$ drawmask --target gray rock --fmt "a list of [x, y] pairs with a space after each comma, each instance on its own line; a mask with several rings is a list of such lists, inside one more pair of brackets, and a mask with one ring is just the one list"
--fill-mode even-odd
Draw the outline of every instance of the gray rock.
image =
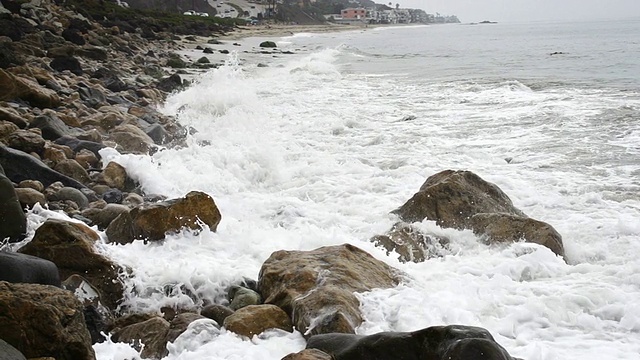
[[[23, 354], [16, 349], [12, 346], [4, 341], [5, 340], [0, 339], [0, 360], [26, 360]], [[4, 8], [0, 2], [0, 10], [5, 9]], [[2, 11], [0, 11], [1, 15]]]
[[235, 311], [250, 305], [256, 305], [261, 304], [261, 296], [255, 291], [243, 287], [237, 286], [231, 286], [228, 295], [230, 302], [229, 308]]
[[39, 128], [42, 132], [42, 136], [44, 139], [54, 141], [63, 136], [68, 135], [72, 135], [77, 132], [68, 126], [60, 119], [56, 116], [49, 115], [45, 114], [37, 117], [29, 124], [30, 128]]
[[84, 209], [88, 206], [89, 202], [87, 198], [80, 190], [70, 187], [64, 187], [54, 194], [50, 200], [57, 201], [63, 201], [68, 200], [72, 201], [77, 204], [80, 209]]
[[7, 281], [13, 283], [28, 283], [46, 285], [51, 285], [60, 287], [61, 283], [58, 269], [56, 265], [51, 261], [34, 256], [18, 253], [0, 251], [0, 281]]
[[7, 237], [10, 242], [17, 242], [21, 240], [26, 232], [26, 227], [27, 221], [21, 205], [19, 201], [11, 180], [5, 176], [3, 168], [0, 164], [0, 242]]

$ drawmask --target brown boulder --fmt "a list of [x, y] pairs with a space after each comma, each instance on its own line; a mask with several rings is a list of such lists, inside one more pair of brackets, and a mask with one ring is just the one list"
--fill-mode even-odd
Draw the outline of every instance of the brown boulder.
[[34, 205], [38, 203], [41, 205], [45, 205], [47, 203], [44, 194], [34, 189], [28, 188], [16, 188], [15, 191], [22, 208], [33, 208]]
[[121, 190], [126, 190], [133, 182], [128, 176], [125, 168], [121, 165], [115, 162], [109, 162], [105, 167], [102, 172], [99, 178], [100, 182], [105, 184], [112, 188], [115, 188]]
[[112, 337], [113, 341], [127, 343], [140, 350], [144, 344], [141, 354], [141, 358], [150, 358], [159, 359], [169, 354], [166, 348], [167, 340], [167, 335], [171, 324], [161, 317], [153, 317], [151, 319], [115, 330]]
[[7, 137], [11, 134], [19, 130], [18, 126], [10, 122], [4, 120], [0, 120], [0, 140]]
[[291, 321], [288, 315], [278, 306], [266, 304], [267, 305], [251, 305], [238, 310], [224, 320], [224, 327], [228, 330], [240, 335], [251, 338], [253, 335], [257, 335], [269, 329], [280, 329], [285, 331], [292, 332], [293, 328]]
[[136, 153], [147, 154], [154, 146], [154, 142], [145, 132], [135, 126], [130, 124], [117, 126], [109, 135], [109, 139], [117, 143], [118, 145], [117, 149], [121, 152], [126, 153]]
[[488, 243], [500, 242], [515, 242], [523, 240], [527, 242], [539, 244], [548, 247], [557, 255], [564, 257], [564, 249], [561, 235], [550, 225], [544, 222], [525, 217], [517, 216], [509, 214], [497, 213], [489, 214], [483, 213], [472, 216], [472, 227], [474, 234], [484, 237]]
[[104, 305], [113, 311], [123, 296], [123, 287], [119, 279], [120, 267], [110, 260], [95, 251], [94, 244], [99, 238], [98, 234], [83, 224], [70, 222], [61, 220], [49, 219], [36, 230], [34, 237], [31, 241], [18, 251], [19, 252], [40, 257], [54, 262], [58, 267], [62, 278], [66, 278], [74, 274], [78, 274], [84, 277], [100, 291]]
[[12, 148], [20, 150], [27, 153], [35, 153], [40, 154], [43, 150], [45, 145], [45, 141], [40, 134], [32, 131], [26, 130], [18, 130], [8, 135], [5, 139], [5, 143]]
[[21, 352], [28, 358], [47, 357], [53, 357], [58, 360], [95, 360], [95, 354], [92, 347], [90, 335], [85, 324], [82, 305], [71, 292], [52, 286], [29, 284], [12, 284], [5, 282], [0, 283], [0, 337]]
[[201, 223], [206, 224], [212, 231], [216, 231], [218, 225], [221, 219], [221, 215], [213, 199], [208, 195], [202, 192], [192, 191], [183, 198], [169, 200], [161, 202], [141, 205], [117, 217], [109, 226], [106, 231], [109, 241], [122, 244], [129, 243], [137, 239], [142, 239], [151, 241], [162, 240], [167, 232], [176, 232], [185, 227], [195, 230], [201, 229]]
[[388, 288], [398, 285], [400, 278], [399, 271], [374, 258], [366, 252], [352, 245], [344, 245], [323, 247], [312, 251], [276, 251], [265, 261], [260, 271], [258, 287], [266, 303], [279, 306], [290, 316], [295, 327], [305, 335], [334, 332], [342, 332], [353, 333], [355, 328], [363, 321], [359, 309], [359, 302], [353, 293], [369, 291], [375, 288]]
[[80, 182], [85, 184], [91, 182], [87, 171], [76, 161], [72, 159], [64, 159], [59, 162], [54, 166], [54, 170], [60, 173], [70, 177]]
[[468, 171], [457, 171], [447, 170], [429, 177], [414, 196], [398, 209], [393, 211], [405, 222], [416, 222], [426, 219], [435, 221], [437, 225], [445, 228], [466, 229], [471, 229], [471, 217], [478, 213], [506, 213], [521, 216], [525, 215], [514, 206], [508, 196], [494, 184], [485, 181], [475, 174]]
[[226, 306], [217, 304], [211, 304], [213, 305], [208, 305], [204, 307], [201, 311], [201, 315], [207, 318], [214, 320], [218, 324], [223, 324], [226, 318], [234, 313], [232, 309]]
[[415, 227], [403, 222], [398, 222], [384, 235], [380, 235], [374, 236], [371, 240], [376, 246], [380, 246], [387, 250], [387, 254], [394, 252], [398, 254], [398, 260], [404, 263], [409, 262], [419, 263], [431, 258], [440, 257], [447, 253], [449, 239], [444, 238], [424, 233]]
[[21, 117], [19, 113], [12, 108], [0, 107], [0, 120], [7, 121], [15, 125], [20, 128], [27, 128], [27, 121]]
[[293, 353], [285, 356], [280, 360], [333, 360], [332, 356], [326, 353], [316, 349], [306, 349], [297, 353]]
[[50, 108], [60, 106], [60, 99], [55, 91], [42, 87], [34, 80], [12, 74], [0, 68], [0, 88], [4, 90], [0, 94], [0, 101], [5, 101], [19, 99], [25, 100], [33, 106], [44, 108]]

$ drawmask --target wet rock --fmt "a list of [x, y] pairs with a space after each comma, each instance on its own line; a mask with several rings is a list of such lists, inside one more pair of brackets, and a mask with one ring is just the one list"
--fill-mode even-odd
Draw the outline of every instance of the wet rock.
[[80, 98], [86, 106], [93, 108], [98, 108], [107, 104], [106, 96], [102, 91], [94, 87], [90, 87], [82, 83], [79, 86], [78, 91]]
[[297, 353], [293, 353], [286, 356], [280, 360], [333, 360], [333, 358], [328, 354], [319, 350], [315, 349], [306, 349]]
[[363, 321], [359, 309], [359, 302], [353, 293], [368, 291], [374, 288], [389, 288], [397, 285], [400, 280], [399, 272], [360, 249], [348, 244], [324, 247], [311, 251], [276, 251], [265, 261], [260, 271], [258, 286], [266, 304], [273, 304], [279, 306], [290, 316], [295, 327], [305, 335], [334, 332], [354, 333], [354, 329]]
[[79, 275], [75, 274], [69, 277], [62, 283], [62, 287], [66, 290], [71, 291], [84, 306], [84, 313], [86, 325], [91, 337], [92, 344], [104, 341], [104, 337], [102, 336], [101, 332], [107, 333], [107, 324], [112, 321], [112, 316], [110, 312], [102, 303], [101, 296], [99, 290], [95, 287], [86, 279]]
[[17, 130], [5, 138], [5, 143], [9, 146], [13, 148], [27, 153], [31, 153], [31, 152], [40, 154], [43, 150], [45, 145], [45, 140], [37, 133], [32, 131], [24, 130]]
[[22, 76], [17, 76], [2, 69], [0, 69], [0, 88], [4, 90], [0, 94], [0, 101], [6, 101], [20, 99], [28, 102], [33, 106], [43, 108], [50, 108], [60, 106], [60, 99], [54, 90], [47, 89], [39, 85], [34, 79], [30, 79]]
[[120, 267], [102, 255], [98, 254], [94, 248], [95, 242], [99, 240], [99, 235], [86, 226], [82, 224], [59, 220], [49, 219], [36, 230], [33, 240], [20, 249], [19, 252], [36, 256], [52, 261], [58, 266], [61, 276], [66, 278], [74, 274], [78, 274], [84, 277], [99, 290], [106, 307], [113, 310], [122, 299], [123, 286], [119, 279]]
[[161, 124], [153, 124], [145, 129], [145, 133], [153, 140], [155, 144], [160, 145], [166, 144], [170, 137], [168, 133]]
[[59, 56], [61, 57], [56, 57], [50, 62], [49, 66], [53, 69], [60, 72], [67, 70], [76, 75], [81, 76], [84, 72], [78, 59], [72, 56], [63, 56], [65, 57]]
[[110, 204], [118, 204], [122, 203], [123, 199], [123, 192], [117, 189], [111, 189], [102, 194], [102, 199], [106, 202]]
[[244, 307], [251, 305], [257, 305], [262, 303], [261, 298], [259, 294], [255, 291], [250, 289], [239, 286], [231, 286], [228, 292], [228, 296], [230, 301], [230, 305], [229, 306], [232, 310], [236, 311]]
[[204, 307], [201, 311], [201, 315], [205, 317], [213, 320], [219, 324], [223, 324], [225, 319], [229, 316], [235, 312], [232, 309], [223, 305], [216, 304], [212, 304]]
[[[100, 158], [99, 151], [107, 146], [97, 142], [79, 139], [70, 135], [66, 135], [59, 138], [54, 143], [58, 144], [67, 146], [73, 150], [73, 152], [79, 152], [82, 150], [88, 150], [92, 152], [99, 160]], [[77, 136], [80, 137], [81, 133]]]
[[169, 93], [174, 91], [179, 90], [184, 88], [184, 84], [182, 79], [179, 74], [174, 74], [170, 76], [165, 78], [164, 78], [157, 82], [156, 87], [161, 90]]
[[0, 166], [4, 167], [6, 175], [8, 178], [17, 183], [26, 180], [36, 180], [47, 186], [55, 182], [62, 182], [64, 185], [80, 189], [86, 186], [74, 179], [49, 168], [46, 164], [24, 152], [0, 145]]
[[76, 161], [72, 159], [66, 159], [61, 161], [60, 161], [54, 166], [54, 170], [58, 172], [76, 180], [82, 183], [89, 183], [90, 179], [86, 169], [83, 167]]
[[182, 313], [174, 317], [170, 322], [170, 326], [169, 330], [167, 334], [167, 342], [174, 342], [181, 334], [185, 332], [191, 323], [197, 320], [204, 319], [206, 318], [201, 315], [194, 313]]
[[544, 222], [525, 217], [500, 213], [486, 214], [488, 213], [481, 213], [473, 216], [471, 220], [474, 234], [484, 237], [485, 241], [489, 243], [498, 243], [523, 241], [539, 244], [547, 247], [557, 255], [564, 257], [564, 249], [561, 235], [550, 225]]
[[110, 139], [120, 145], [116, 148], [121, 152], [128, 153], [146, 154], [154, 147], [154, 142], [144, 131], [133, 125], [128, 124], [117, 126], [109, 135]]
[[398, 255], [398, 259], [402, 262], [413, 262], [418, 263], [434, 257], [440, 257], [449, 253], [448, 248], [449, 240], [444, 238], [429, 234], [425, 234], [417, 228], [403, 222], [399, 222], [394, 224], [390, 231], [383, 235], [374, 236], [371, 240], [376, 246], [380, 246], [387, 250], [387, 254], [394, 252]]
[[366, 360], [370, 359], [387, 360], [403, 359], [408, 360], [435, 359], [460, 360], [513, 360], [505, 349], [496, 342], [488, 331], [482, 328], [458, 325], [449, 326], [435, 326], [412, 332], [385, 332], [367, 336], [347, 334], [323, 334], [310, 337], [307, 344], [308, 349], [317, 349], [331, 355], [334, 360]]
[[52, 201], [65, 201], [67, 200], [72, 201], [77, 204], [79, 209], [83, 209], [87, 207], [89, 203], [87, 198], [80, 190], [70, 187], [64, 187], [48, 198]]
[[97, 225], [100, 230], [106, 229], [112, 221], [120, 215], [129, 211], [129, 207], [119, 204], [108, 204], [101, 209], [87, 209], [81, 214], [91, 220], [92, 224]]
[[82, 167], [86, 169], [95, 168], [99, 165], [99, 158], [92, 152], [86, 149], [82, 149], [76, 154], [74, 158]]
[[22, 208], [32, 208], [36, 204], [45, 205], [47, 202], [45, 196], [41, 192], [31, 188], [16, 188], [15, 190], [19, 201]]
[[100, 178], [100, 181], [112, 188], [124, 191], [132, 186], [133, 182], [128, 176], [125, 168], [121, 165], [115, 162], [109, 162], [104, 168]]
[[26, 283], [46, 285], [50, 285], [60, 287], [61, 285], [58, 269], [53, 262], [37, 257], [19, 253], [0, 251], [0, 281], [6, 281], [12, 283]]
[[403, 221], [414, 222], [426, 219], [435, 221], [440, 227], [460, 229], [471, 229], [471, 217], [478, 213], [505, 213], [522, 216], [522, 212], [514, 207], [509, 197], [494, 184], [485, 181], [475, 174], [468, 171], [457, 171], [447, 170], [429, 177], [416, 194], [400, 208], [394, 211]]
[[229, 316], [224, 321], [224, 327], [228, 330], [240, 335], [245, 336], [250, 338], [263, 332], [269, 329], [280, 329], [285, 331], [292, 332], [293, 328], [290, 318], [283, 310], [276, 306], [267, 304], [265, 305], [251, 305], [238, 310]]
[[[139, 351], [142, 349], [141, 358], [154, 358], [158, 359], [167, 355], [166, 345], [167, 343], [167, 336], [169, 331], [170, 325], [166, 320], [160, 317], [154, 317], [148, 320], [124, 327], [113, 332], [112, 340], [118, 342], [122, 342], [130, 344]], [[144, 343], [144, 349], [142, 345]]]
[[195, 230], [201, 229], [201, 223], [205, 224], [214, 232], [221, 219], [220, 213], [213, 199], [205, 193], [194, 191], [189, 193], [183, 198], [176, 199], [150, 204], [144, 204], [133, 209], [128, 213], [121, 215], [110, 224], [106, 231], [109, 242], [125, 244], [137, 239], [152, 241], [162, 240], [167, 232], [177, 232], [184, 227]]
[[78, 131], [71, 128], [67, 125], [58, 117], [54, 115], [42, 115], [37, 117], [28, 125], [32, 128], [37, 128], [41, 130], [43, 139], [54, 141], [66, 135], [73, 135], [78, 133]]
[[0, 328], [0, 337], [17, 349], [29, 358], [52, 356], [59, 360], [95, 360], [95, 354], [91, 345], [91, 338], [85, 324], [82, 305], [71, 292], [51, 286], [30, 284], [12, 284], [0, 281], [0, 316], [3, 320], [3, 324]]
[[5, 174], [2, 164], [0, 167], [0, 241], [8, 237], [9, 242], [17, 242], [22, 240], [26, 231], [26, 227], [27, 223], [26, 218], [12, 183], [10, 179]]

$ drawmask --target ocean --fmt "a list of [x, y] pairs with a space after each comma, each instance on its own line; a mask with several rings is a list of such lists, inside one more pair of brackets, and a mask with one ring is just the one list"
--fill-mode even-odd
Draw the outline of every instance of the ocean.
[[[261, 265], [276, 250], [310, 250], [321, 246], [350, 243], [408, 274], [407, 281], [395, 288], [358, 294], [365, 321], [358, 329], [359, 335], [387, 331], [409, 331], [435, 325], [458, 324], [486, 327], [511, 355], [528, 360], [640, 360], [640, 20], [612, 22], [418, 26], [371, 28], [348, 32], [294, 35], [276, 39], [279, 48], [294, 54], [231, 53], [226, 65], [201, 75], [189, 89], [169, 97], [161, 109], [195, 130], [186, 147], [160, 151], [150, 156], [121, 155], [112, 149], [102, 150], [104, 158], [122, 163], [146, 192], [176, 197], [197, 189], [213, 196], [223, 215], [217, 232], [184, 233], [169, 236], [163, 244], [99, 245], [102, 252], [134, 271], [125, 305], [134, 311], [157, 311], [163, 306], [191, 307], [199, 305], [178, 289], [186, 288], [202, 297], [223, 301], [225, 286], [243, 277], [256, 279]], [[469, 170], [500, 187], [528, 216], [549, 223], [562, 235], [566, 252], [564, 261], [546, 248], [530, 244], [484, 246], [472, 232], [440, 228], [428, 220], [415, 226], [451, 238], [450, 253], [421, 263], [400, 263], [396, 256], [374, 246], [368, 239], [389, 230], [397, 220], [391, 213], [415, 193], [428, 176], [447, 169]], [[170, 344], [168, 359], [279, 359], [306, 346], [300, 333], [268, 332], [249, 340], [201, 323]], [[130, 346], [109, 341], [94, 346], [99, 360], [140, 358]], [[32, 227], [53, 214], [43, 210], [30, 215]], [[265, 39], [246, 39], [244, 49]]]

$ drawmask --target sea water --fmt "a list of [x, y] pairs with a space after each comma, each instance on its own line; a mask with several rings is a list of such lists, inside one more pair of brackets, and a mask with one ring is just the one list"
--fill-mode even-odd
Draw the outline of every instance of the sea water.
[[[508, 24], [389, 27], [320, 35], [302, 34], [276, 39], [280, 48], [294, 54], [231, 54], [227, 65], [203, 74], [185, 91], [171, 95], [160, 110], [177, 117], [183, 125], [197, 130], [188, 140], [188, 146], [160, 151], [151, 156], [121, 155], [112, 149], [103, 150], [104, 159], [120, 162], [147, 193], [178, 197], [196, 189], [212, 195], [223, 216], [217, 231], [186, 232], [169, 236], [163, 244], [100, 245], [100, 251], [133, 271], [124, 305], [133, 311], [154, 312], [165, 306], [187, 308], [201, 305], [202, 297], [224, 304], [225, 287], [243, 277], [256, 279], [262, 263], [276, 250], [309, 250], [328, 245], [350, 243], [408, 274], [399, 287], [358, 294], [365, 320], [356, 332], [410, 331], [434, 325], [459, 324], [485, 327], [514, 356], [529, 360], [581, 359], [586, 360], [640, 360], [640, 21], [618, 22]], [[405, 265], [368, 241], [372, 236], [386, 232], [398, 219], [389, 213], [409, 199], [429, 176], [446, 169], [469, 170], [500, 187], [528, 216], [550, 223], [562, 235], [567, 257], [562, 260], [545, 247], [522, 243], [498, 246], [484, 246], [472, 232], [438, 228], [431, 220], [415, 224], [420, 228], [450, 238], [451, 246], [445, 257]], [[169, 359], [279, 359], [306, 346], [301, 334], [271, 331], [248, 340], [216, 327], [209, 321], [199, 321], [169, 346]], [[99, 360], [140, 358], [130, 346], [108, 342], [94, 346]], [[52, 214], [44, 211], [31, 213], [32, 225]], [[264, 39], [246, 39], [246, 47]]]

